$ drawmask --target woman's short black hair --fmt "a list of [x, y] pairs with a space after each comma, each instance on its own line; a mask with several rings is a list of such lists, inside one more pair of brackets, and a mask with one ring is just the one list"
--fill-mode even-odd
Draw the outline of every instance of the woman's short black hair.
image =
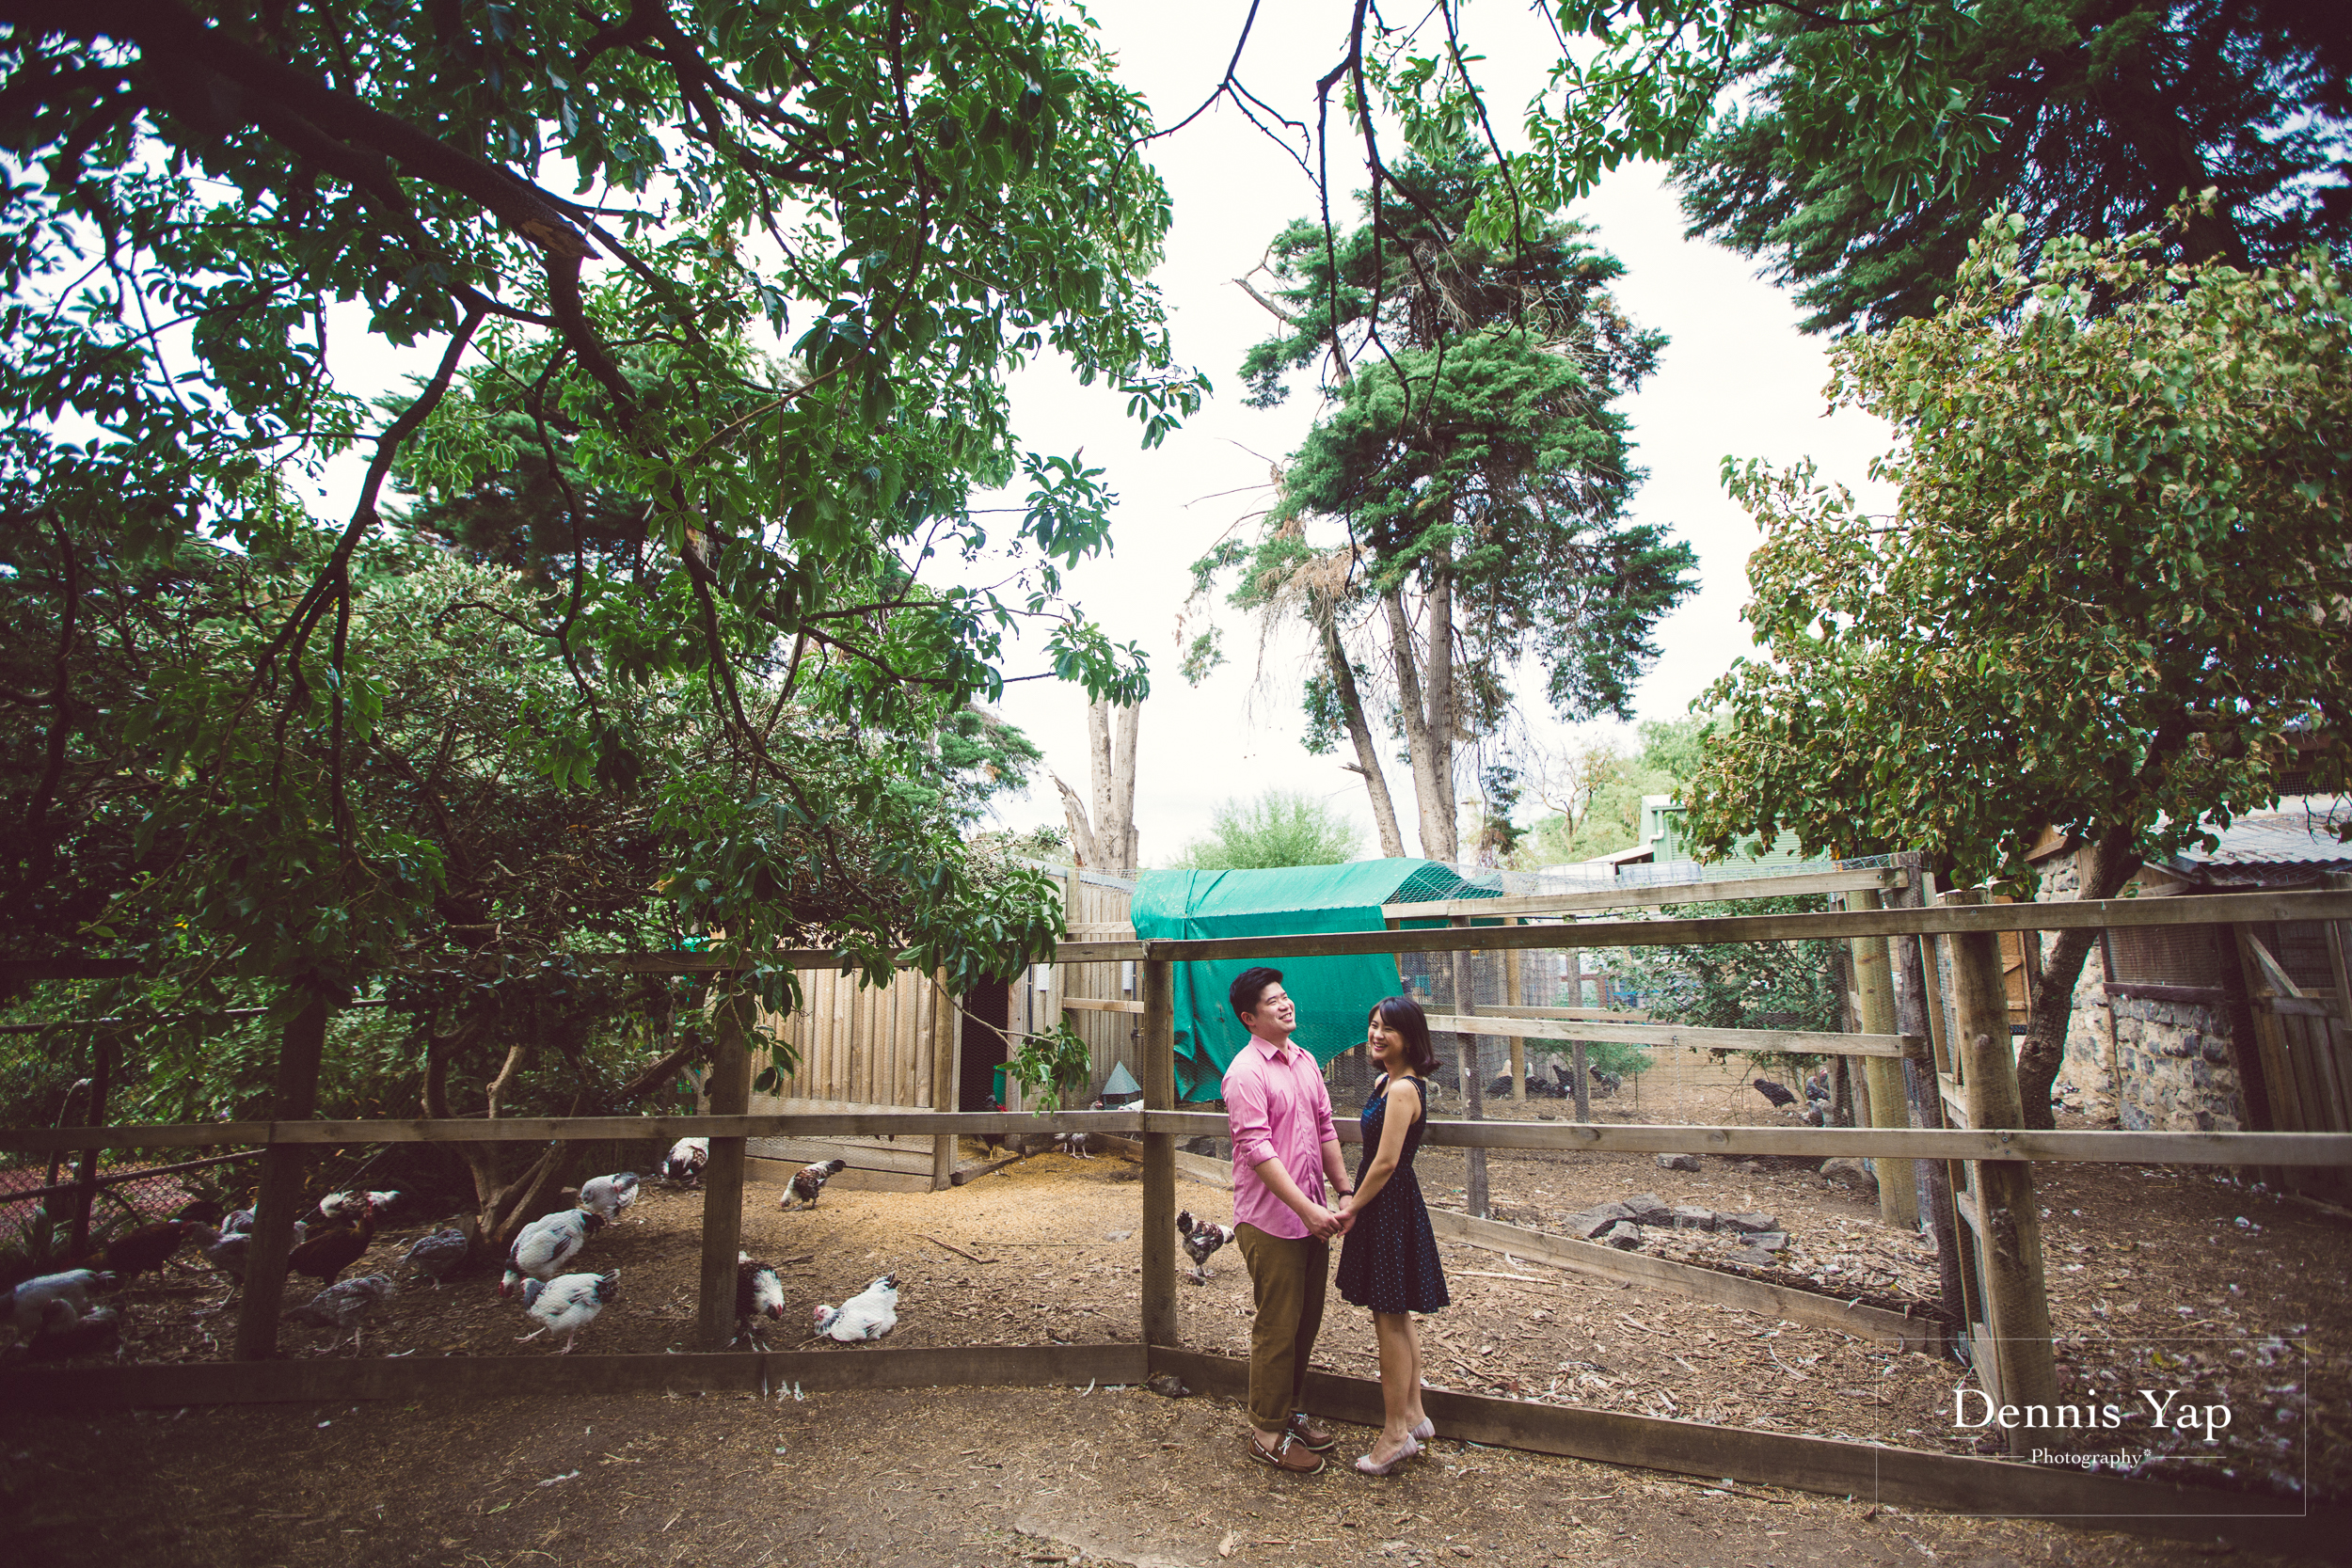
[[1229, 990], [1229, 1001], [1238, 1021], [1247, 1022], [1244, 1016], [1256, 1010], [1265, 990], [1282, 980], [1281, 971], [1261, 966], [1247, 969], [1233, 980]]
[[1371, 1016], [1399, 1035], [1405, 1045], [1407, 1063], [1413, 1075], [1425, 1076], [1435, 1071], [1438, 1064], [1430, 1040], [1426, 1018], [1418, 1002], [1408, 995], [1391, 995], [1375, 1004]]

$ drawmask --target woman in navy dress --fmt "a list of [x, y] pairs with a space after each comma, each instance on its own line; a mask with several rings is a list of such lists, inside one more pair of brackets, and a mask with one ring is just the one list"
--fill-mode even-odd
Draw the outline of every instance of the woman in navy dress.
[[1385, 1476], [1435, 1433], [1422, 1402], [1422, 1356], [1411, 1314], [1434, 1311], [1450, 1304], [1438, 1249], [1412, 1163], [1426, 1129], [1424, 1081], [1436, 1066], [1424, 1014], [1412, 998], [1392, 995], [1372, 1011], [1367, 1037], [1367, 1053], [1382, 1072], [1361, 1117], [1364, 1151], [1355, 1191], [1341, 1207], [1349, 1223], [1335, 1282], [1344, 1300], [1373, 1310], [1384, 1398], [1386, 1423], [1371, 1452], [1358, 1458], [1358, 1470]]

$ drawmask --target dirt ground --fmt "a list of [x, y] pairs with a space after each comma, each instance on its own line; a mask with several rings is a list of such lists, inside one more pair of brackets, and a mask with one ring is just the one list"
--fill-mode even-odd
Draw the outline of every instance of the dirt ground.
[[[1305, 1482], [1271, 1476], [1242, 1456], [1236, 1406], [1128, 1390], [978, 1390], [811, 1395], [804, 1401], [628, 1399], [203, 1410], [8, 1422], [0, 1479], [16, 1535], [57, 1561], [396, 1561], [1136, 1563], [1424, 1561], [1474, 1557], [1594, 1562], [2171, 1561], [2191, 1549], [2024, 1523], [1961, 1520], [1779, 1493], [1730, 1497], [1650, 1474], [1446, 1442], [1391, 1482], [1333, 1471]], [[1423, 1322], [1429, 1383], [1454, 1389], [1953, 1451], [1973, 1446], [1949, 1421], [1959, 1366], [1447, 1243], [1454, 1307]], [[2313, 1499], [2352, 1496], [2352, 1446], [2344, 1430], [2352, 1224], [2189, 1168], [2040, 1167], [2053, 1309], [2071, 1390], [2112, 1382], [2122, 1342], [2209, 1335], [2240, 1344], [2275, 1337], [2311, 1365], [2273, 1371], [2272, 1397], [2307, 1414]], [[812, 1304], [844, 1299], [883, 1271], [899, 1275], [901, 1346], [1134, 1339], [1141, 1188], [1131, 1161], [1040, 1155], [942, 1195], [828, 1190], [815, 1211], [779, 1212], [773, 1187], [747, 1194], [744, 1244], [783, 1273], [788, 1314], [772, 1348], [802, 1348]], [[1696, 1174], [1660, 1169], [1648, 1155], [1493, 1153], [1489, 1168], [1498, 1217], [1543, 1227], [1597, 1201], [1653, 1191], [1671, 1203], [1772, 1212], [1793, 1239], [1781, 1277], [1886, 1301], [1932, 1295], [1933, 1259], [1922, 1243], [1880, 1227], [1875, 1201], [1795, 1163], [1706, 1159]], [[580, 1339], [583, 1353], [689, 1349], [701, 1194], [650, 1185], [628, 1220], [596, 1237], [580, 1266], [622, 1271], [622, 1295]], [[548, 1354], [517, 1306], [496, 1298], [494, 1272], [435, 1289], [409, 1281], [366, 1325], [366, 1354]], [[195, 1265], [127, 1292], [131, 1356], [138, 1360], [213, 1359], [234, 1319], [223, 1283]], [[1757, 1096], [1694, 1065], [1597, 1109], [1603, 1120], [1772, 1122]], [[1250, 1296], [1239, 1255], [1228, 1248], [1204, 1285], [1179, 1282], [1184, 1340], [1200, 1350], [1244, 1353]], [[1316, 1359], [1330, 1370], [1376, 1375], [1369, 1318], [1334, 1301]], [[1432, 1202], [1458, 1202], [1463, 1155], [1433, 1148], [1421, 1160]], [[1230, 1220], [1229, 1193], [1182, 1180], [1179, 1204]], [[418, 1225], [381, 1238], [361, 1269], [391, 1273]], [[1493, 1115], [1561, 1117], [1557, 1101], [1493, 1107]], [[2234, 1483], [2265, 1491], [2283, 1482], [2249, 1470]], [[2299, 1453], [2269, 1467], [2299, 1485]], [[1369, 1433], [1347, 1432], [1339, 1457], [1361, 1451]]]

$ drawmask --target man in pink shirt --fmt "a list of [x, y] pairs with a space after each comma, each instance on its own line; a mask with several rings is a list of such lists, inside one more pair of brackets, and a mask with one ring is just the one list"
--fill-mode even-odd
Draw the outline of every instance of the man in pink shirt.
[[1252, 1037], [1229, 1067], [1221, 1086], [1232, 1132], [1236, 1241], [1251, 1275], [1256, 1308], [1252, 1333], [1249, 1402], [1254, 1457], [1283, 1471], [1312, 1474], [1336, 1439], [1299, 1410], [1310, 1356], [1323, 1319], [1331, 1239], [1347, 1228], [1347, 1218], [1326, 1202], [1327, 1187], [1343, 1198], [1352, 1190], [1340, 1149], [1327, 1088], [1312, 1055], [1290, 1042], [1297, 1015], [1278, 971], [1259, 966], [1243, 972], [1230, 989], [1229, 1001]]

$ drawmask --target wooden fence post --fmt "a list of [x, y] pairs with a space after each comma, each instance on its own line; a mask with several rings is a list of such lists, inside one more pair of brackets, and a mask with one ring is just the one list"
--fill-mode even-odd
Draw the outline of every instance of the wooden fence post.
[[[734, 1307], [741, 1232], [746, 1139], [712, 1137], [704, 1180], [705, 1189], [697, 1335], [706, 1350], [722, 1351], [732, 1340], [736, 1328]], [[711, 1116], [739, 1116], [747, 1113], [752, 1073], [750, 1037], [755, 1015], [753, 999], [734, 976], [723, 978], [716, 1008], [713, 1057], [706, 1087]]]
[[[2030, 1163], [1973, 1161], [1968, 1166], [1981, 1274], [1993, 1343], [1989, 1348], [1996, 1374], [1995, 1402], [2004, 1405], [2056, 1404], [2058, 1390], [2038, 1209]], [[1989, 931], [1963, 933], [1950, 939], [1963, 1094], [1971, 1129], [2022, 1128], [2022, 1102], [2010, 1042], [1998, 936]], [[2021, 1425], [2009, 1433], [2010, 1452], [2027, 1451], [2040, 1437]], [[1981, 895], [1954, 893], [1946, 903], [1979, 903]]]
[[[92, 1211], [97, 1191], [97, 1168], [101, 1150], [95, 1148], [83, 1150], [77, 1165], [75, 1186], [72, 1200], [70, 1243], [67, 1256], [78, 1263], [88, 1248]], [[87, 1113], [88, 1125], [104, 1125], [115, 1046], [111, 1029], [102, 1028], [95, 1033], [92, 1048], [93, 1058]]]
[[[1506, 950], [1503, 956], [1505, 1006], [1516, 1007], [1526, 1004], [1522, 990], [1522, 954], [1517, 950]], [[1522, 1037], [1515, 1036], [1510, 1038], [1511, 1100], [1522, 1102], [1527, 1099], [1526, 1083], [1527, 1072], [1525, 1045]], [[1510, 927], [1520, 924], [1518, 917], [1504, 917], [1503, 924]]]
[[[1176, 1297], [1175, 1175], [1173, 1133], [1147, 1131], [1142, 1136], [1143, 1194], [1141, 1226], [1141, 1332], [1145, 1345], [1173, 1346], [1181, 1343]], [[1168, 1111], [1174, 1109], [1174, 1029], [1173, 964], [1170, 960], [1147, 958], [1142, 964], [1141, 1058], [1145, 1110]]]
[[[1943, 1035], [1940, 998], [1931, 986], [1920, 938], [1902, 937], [1891, 941], [1895, 966], [1901, 981], [1897, 991], [1899, 1031], [1918, 1042], [1906, 1045], [1900, 1070], [1914, 1125], [1930, 1130], [1947, 1127], [1932, 1041]], [[1954, 1223], [1950, 1164], [1921, 1159], [1913, 1163], [1915, 1187], [1937, 1251], [1940, 1298], [1953, 1323], [1964, 1323], [1964, 1291]], [[1908, 885], [1894, 895], [1896, 907], [1925, 908], [1929, 903], [1927, 856], [1912, 851], [1894, 858], [1908, 874]]]
[[[1457, 1062], [1462, 1083], [1467, 1118], [1484, 1120], [1484, 1088], [1478, 1036], [1457, 1032]], [[1466, 1148], [1466, 1209], [1474, 1218], [1491, 1218], [1487, 1154], [1483, 1148]], [[1466, 1017], [1476, 1014], [1474, 976], [1468, 953], [1456, 948], [1451, 955], [1455, 1014]], [[1455, 916], [1449, 919], [1449, 926], [1467, 927], [1470, 923], [1467, 916]]]
[[[1855, 938], [1850, 942], [1863, 1033], [1883, 1034], [1896, 1033], [1896, 1003], [1884, 938]], [[1899, 1128], [1912, 1125], [1898, 1058], [1867, 1057], [1862, 1063], [1873, 1127]], [[1883, 1224], [1905, 1230], [1915, 1229], [1919, 1220], [1918, 1192], [1910, 1162], [1881, 1159], [1874, 1161]], [[1879, 893], [1863, 889], [1847, 895], [1850, 908], [1873, 909], [1883, 906]]]
[[[946, 990], [944, 970], [930, 975], [921, 992], [928, 1027], [917, 1029], [931, 1053], [931, 1105], [935, 1111], [953, 1112], [960, 1110], [960, 1065], [957, 1007]], [[942, 1191], [950, 1189], [959, 1157], [959, 1138], [953, 1133], [933, 1135], [932, 1190]]]
[[[294, 1226], [300, 1204], [306, 1149], [300, 1145], [272, 1145], [264, 1152], [256, 1205], [256, 1218], [243, 1284], [234, 1358], [253, 1362], [274, 1357]], [[275, 1115], [280, 1120], [309, 1120], [315, 1113], [318, 1080], [330, 1008], [326, 992], [303, 982], [301, 1006], [281, 1033]]]

